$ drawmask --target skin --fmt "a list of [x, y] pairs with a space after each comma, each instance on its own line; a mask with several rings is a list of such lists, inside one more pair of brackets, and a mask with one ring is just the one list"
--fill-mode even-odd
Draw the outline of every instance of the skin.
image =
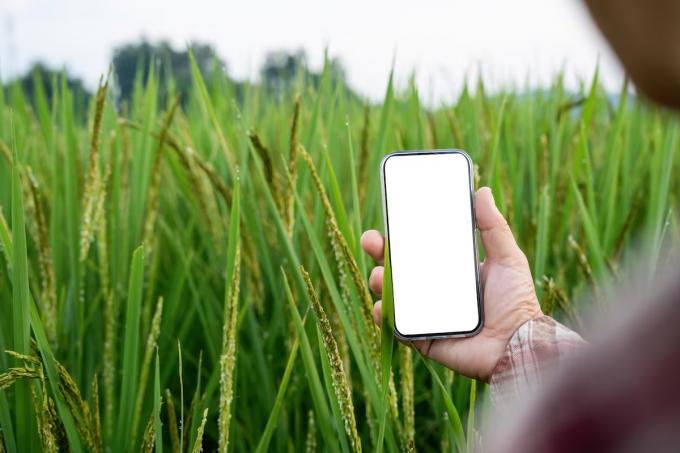
[[[484, 326], [481, 332], [474, 337], [411, 341], [412, 345], [424, 355], [461, 374], [478, 379], [488, 380], [496, 364], [503, 354], [510, 338], [524, 322], [542, 316], [527, 258], [517, 244], [507, 222], [496, 206], [491, 191], [488, 187], [482, 187], [476, 193], [476, 217], [486, 257], [480, 268], [480, 276], [484, 299]], [[384, 238], [377, 230], [368, 230], [361, 236], [361, 246], [379, 265], [372, 270], [369, 280], [370, 289], [380, 296], [382, 290]], [[374, 320], [380, 324], [381, 300], [374, 304]]]

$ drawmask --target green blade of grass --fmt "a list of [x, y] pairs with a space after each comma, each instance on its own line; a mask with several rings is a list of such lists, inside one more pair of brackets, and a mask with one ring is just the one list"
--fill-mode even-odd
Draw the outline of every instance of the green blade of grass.
[[365, 255], [360, 250], [360, 245], [355, 235], [361, 234], [362, 228], [362, 208], [360, 204], [359, 191], [359, 185], [357, 175], [357, 171], [355, 159], [355, 154], [353, 146], [349, 118], [346, 120], [347, 130], [348, 149], [350, 173], [350, 178], [352, 197], [352, 202], [354, 225], [353, 224], [354, 235], [350, 236], [352, 240], [350, 243], [353, 248], [354, 253], [358, 256], [357, 260], [362, 274], [366, 275], [366, 262]]
[[230, 175], [234, 175], [236, 163], [233, 155], [228, 145], [221, 125], [218, 119], [210, 96], [193, 53], [193, 51], [189, 50], [189, 56], [191, 67], [191, 72], [199, 94], [202, 107], [205, 111], [217, 137], [218, 142], [222, 150], [228, 164]]
[[[394, 107], [394, 90], [393, 86], [394, 60], [393, 62], [389, 77], [385, 95], [380, 115], [377, 136], [373, 149], [373, 159], [369, 159], [369, 165], [376, 169], [376, 175], [378, 166], [377, 163], [387, 151], [388, 135], [393, 129], [389, 127]], [[368, 178], [373, 182], [370, 189], [367, 191], [366, 206], [367, 215], [371, 215], [369, 225], [374, 225], [379, 217], [376, 212], [378, 204], [378, 197], [374, 196], [379, 192], [379, 178]]]
[[264, 453], [268, 451], [270, 441], [275, 429], [282, 409], [284, 405], [284, 400], [290, 379], [296, 360], [299, 347], [299, 338], [296, 331], [295, 337], [286, 365], [276, 396], [275, 402], [272, 408], [264, 430], [256, 447], [255, 453]]
[[[59, 167], [63, 169], [62, 181], [64, 186], [62, 202], [65, 227], [64, 236], [58, 239], [62, 241], [66, 241], [68, 245], [65, 255], [68, 265], [64, 274], [68, 281], [68, 289], [64, 313], [64, 328], [69, 334], [69, 342], [75, 346], [68, 350], [73, 363], [80, 363], [83, 345], [82, 338], [82, 331], [84, 324], [84, 307], [79, 302], [80, 275], [79, 252], [79, 226], [80, 222], [78, 188], [77, 190], [78, 176], [77, 148], [76, 128], [74, 121], [73, 102], [67, 86], [66, 76], [62, 76], [61, 84], [62, 106], [62, 126], [64, 133], [64, 163]], [[80, 373], [76, 372], [74, 375], [78, 381]]]
[[600, 242], [599, 236], [596, 228], [592, 221], [591, 217], [574, 179], [572, 177], [571, 182], [572, 192], [577, 202], [580, 214], [582, 218], [583, 226], [590, 251], [590, 255], [594, 272], [598, 279], [602, 279], [606, 277], [605, 270], [604, 257]]
[[31, 301], [30, 309], [31, 325], [42, 359], [50, 386], [55, 400], [59, 417], [64, 427], [70, 448], [75, 453], [83, 451], [81, 440], [77, 431], [74, 419], [64, 399], [59, 383], [59, 377], [55, 365], [54, 356], [51, 349], [35, 303]]
[[131, 423], [134, 407], [134, 401], [137, 389], [137, 382], [139, 372], [140, 322], [144, 274], [144, 249], [141, 245], [134, 251], [131, 264], [125, 324], [122, 364], [122, 381], [120, 395], [116, 442], [117, 449], [122, 450], [127, 449], [131, 430]]
[[[13, 317], [13, 349], [22, 354], [30, 354], [30, 344], [29, 283], [27, 249], [23, 199], [21, 185], [18, 154], [15, 148], [13, 157], [12, 174], [12, 213], [13, 273], [12, 309]], [[16, 437], [19, 444], [25, 446], [32, 446], [35, 441], [33, 434], [31, 403], [29, 385], [26, 381], [21, 381], [16, 384], [15, 397], [15, 421]]]
[[191, 422], [189, 425], [190, 434], [189, 441], [189, 445], [194, 445], [194, 451], [197, 444], [202, 445], [202, 439], [201, 441], [202, 431], [201, 426], [204, 415], [208, 410], [208, 408], [204, 408], [204, 400], [202, 392], [202, 374], [203, 368], [202, 351], [199, 355], [198, 363], [196, 369], [196, 383], [191, 402], [190, 413]]
[[[535, 283], [540, 281], [545, 273], [546, 261], [548, 250], [549, 240], [548, 242], [550, 223], [550, 199], [547, 186], [544, 186], [540, 193], [538, 208], [538, 218], [533, 275]], [[536, 286], [537, 296], [540, 302], [542, 295], [542, 287], [539, 285]]]
[[[671, 176], [673, 169], [673, 163], [675, 155], [678, 131], [677, 125], [672, 125], [666, 132], [663, 145], [663, 153], [658, 157], [657, 173], [658, 177], [657, 181], [653, 182], [650, 192], [653, 201], [650, 212], [649, 230], [653, 231], [652, 242], [652, 250], [659, 250], [661, 242], [662, 236], [661, 232], [665, 226], [664, 220], [667, 214], [667, 207], [671, 184]], [[656, 256], [652, 257], [654, 262], [658, 256], [658, 251]]]
[[471, 379], [470, 384], [469, 403], [467, 423], [467, 451], [471, 452], [475, 451], [475, 417], [477, 389], [477, 382], [475, 379]]
[[385, 243], [384, 252], [384, 266], [381, 317], [381, 397], [382, 404], [380, 424], [378, 441], [376, 447], [378, 453], [382, 452], [383, 441], [389, 409], [388, 395], [391, 366], [394, 344], [394, 328], [393, 309], [392, 286], [391, 269], [389, 255], [389, 245]]
[[420, 356], [423, 362], [434, 379], [441, 391], [444, 399], [445, 408], [448, 415], [449, 422], [453, 431], [456, 445], [459, 451], [463, 452], [466, 451], [466, 441], [463, 426], [458, 411], [453, 403], [448, 389], [444, 384], [436, 371], [430, 363], [428, 359]]

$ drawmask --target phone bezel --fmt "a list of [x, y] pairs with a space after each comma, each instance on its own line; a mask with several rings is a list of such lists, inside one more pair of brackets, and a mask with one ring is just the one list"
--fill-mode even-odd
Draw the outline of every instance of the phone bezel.
[[[483, 309], [483, 295], [481, 290], [479, 266], [479, 257], [477, 243], [477, 226], [475, 214], [475, 202], [473, 182], [473, 164], [471, 159], [465, 151], [457, 149], [444, 149], [440, 150], [419, 150], [397, 151], [385, 155], [381, 162], [380, 166], [383, 206], [386, 239], [389, 248], [390, 243], [389, 226], [389, 216], [387, 202], [385, 178], [385, 165], [388, 160], [393, 157], [420, 155], [443, 154], [459, 154], [464, 157], [468, 166], [468, 175], [472, 224], [471, 230], [473, 242], [473, 257], [475, 265], [475, 274], [477, 294], [478, 322], [477, 326], [473, 329], [469, 331], [440, 332], [434, 333], [411, 334], [409, 335], [400, 333], [396, 324], [396, 311], [393, 307], [393, 323], [395, 336], [403, 340], [411, 341], [409, 340], [431, 339], [474, 336], [482, 330], [484, 322]], [[388, 249], [388, 257], [391, 265], [391, 248]]]

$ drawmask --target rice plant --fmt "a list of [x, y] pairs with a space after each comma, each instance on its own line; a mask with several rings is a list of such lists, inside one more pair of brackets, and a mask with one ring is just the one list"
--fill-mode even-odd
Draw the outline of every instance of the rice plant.
[[[64, 80], [49, 80], [55, 95], [49, 104], [40, 84], [31, 103], [16, 84], [0, 95], [0, 451], [207, 451], [465, 451], [474, 447], [487, 391], [485, 384], [453, 374], [394, 341], [389, 328], [380, 332], [373, 323], [367, 279], [371, 264], [358, 248], [361, 230], [382, 227], [378, 165], [385, 152], [398, 149], [463, 148], [475, 161], [475, 185], [490, 185], [532, 267], [543, 310], [578, 328], [587, 309], [600, 306], [643, 246], [651, 251], [650, 278], [679, 238], [678, 215], [671, 209], [679, 203], [678, 118], [643, 103], [624, 86], [615, 97], [602, 89], [596, 76], [577, 90], [567, 90], [560, 74], [546, 90], [505, 89], [491, 95], [480, 80], [466, 87], [452, 105], [425, 106], [413, 84], [397, 90], [389, 76], [383, 102], [362, 101], [325, 69], [318, 86], [300, 77], [290, 90], [281, 92], [247, 82], [237, 90], [226, 77], [203, 78], [194, 63], [192, 90], [175, 94], [172, 80], [159, 80], [154, 71], [138, 79], [130, 102], [118, 105], [105, 80], [86, 111], [79, 111]], [[172, 95], [162, 102], [158, 89], [164, 83]]]

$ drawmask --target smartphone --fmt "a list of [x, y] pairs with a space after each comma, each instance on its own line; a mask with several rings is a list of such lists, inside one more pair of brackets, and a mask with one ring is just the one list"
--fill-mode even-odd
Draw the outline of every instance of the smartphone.
[[381, 164], [384, 217], [392, 279], [395, 335], [406, 340], [433, 338], [472, 336], [481, 330], [483, 323], [482, 297], [480, 286], [471, 159], [463, 150], [400, 151], [387, 154]]

